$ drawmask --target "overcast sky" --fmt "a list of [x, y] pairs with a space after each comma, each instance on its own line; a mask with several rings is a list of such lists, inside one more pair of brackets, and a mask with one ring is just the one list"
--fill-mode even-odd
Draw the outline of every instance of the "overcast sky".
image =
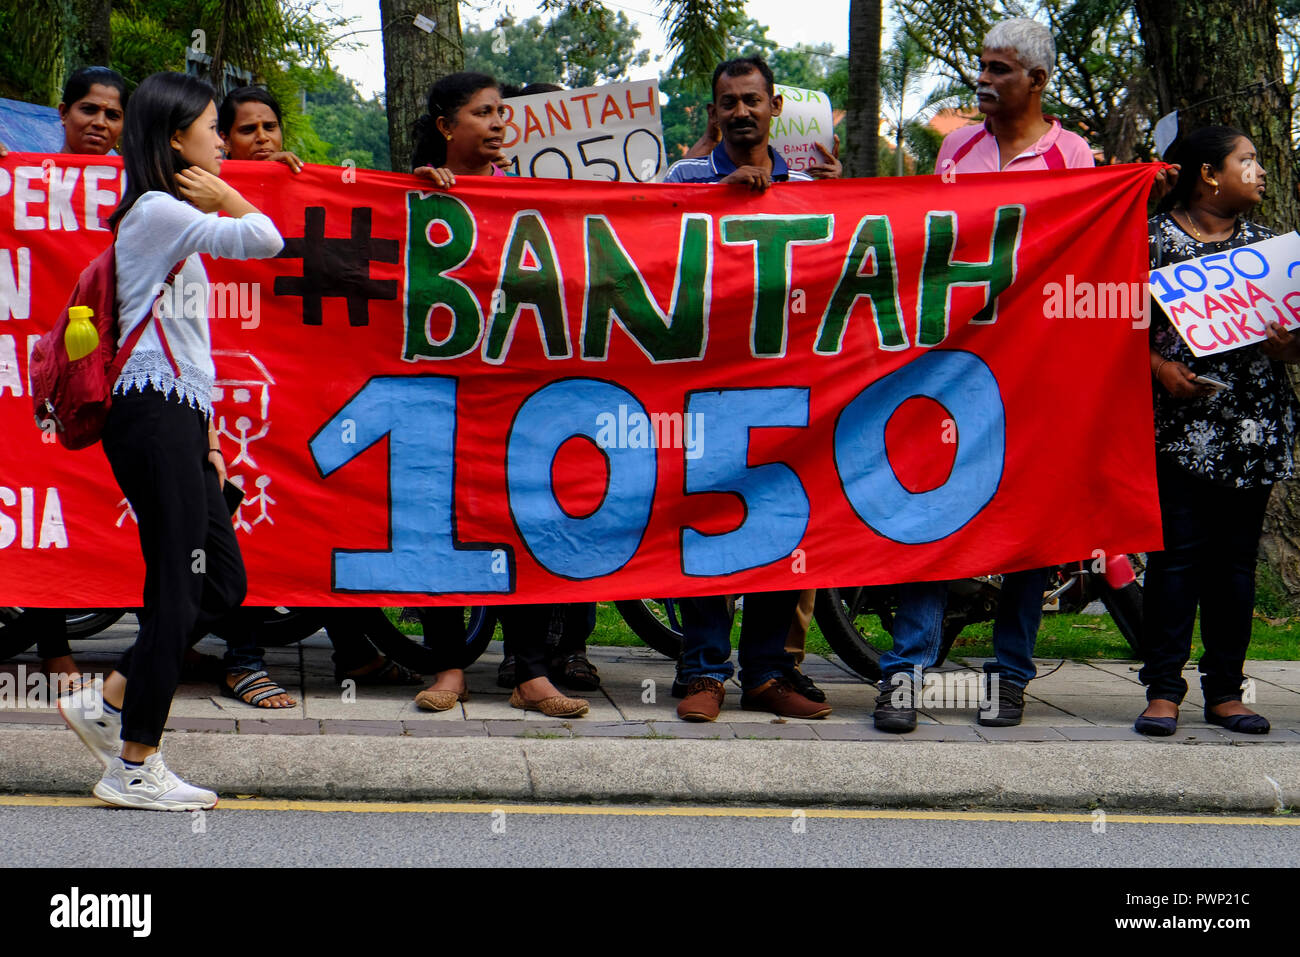
[[[785, 45], [831, 43], [836, 53], [847, 54], [848, 0], [749, 0], [745, 5], [748, 15], [769, 27], [768, 38]], [[321, 5], [338, 15], [358, 18], [349, 29], [370, 31], [347, 38], [358, 43], [357, 49], [345, 50], [338, 45], [331, 50], [330, 59], [340, 71], [355, 82], [364, 95], [370, 96], [383, 90], [383, 59], [378, 0], [322, 0]], [[640, 46], [650, 50], [655, 59], [632, 79], [656, 77], [667, 64], [664, 35], [660, 27], [655, 0], [610, 0], [604, 4], [612, 10], [624, 12], [641, 30]], [[520, 20], [537, 14], [537, 3], [532, 0], [470, 0], [460, 4], [462, 25], [489, 26], [507, 11]]]

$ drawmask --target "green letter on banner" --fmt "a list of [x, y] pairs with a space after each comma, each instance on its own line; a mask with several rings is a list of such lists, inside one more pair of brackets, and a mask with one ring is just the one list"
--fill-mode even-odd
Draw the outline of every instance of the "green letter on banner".
[[789, 216], [753, 215], [723, 217], [721, 221], [722, 242], [731, 245], [753, 244], [755, 261], [755, 304], [751, 329], [751, 351], [754, 356], [782, 356], [785, 352], [790, 306], [791, 266], [791, 246], [825, 243], [832, 237], [833, 215], [801, 215]]
[[[468, 208], [461, 201], [441, 192], [423, 196], [411, 191], [408, 195], [408, 239], [406, 289], [407, 304], [404, 358], [451, 358], [464, 355], [475, 349], [482, 333], [483, 315], [476, 299], [465, 283], [445, 275], [465, 264], [474, 248], [476, 240], [476, 223]], [[450, 311], [452, 318], [451, 331], [445, 340], [435, 342], [430, 339], [429, 321], [435, 309], [441, 307]], [[443, 229], [448, 234], [445, 242], [440, 242]]]
[[996, 321], [996, 299], [1014, 281], [1024, 206], [1012, 205], [997, 207], [989, 258], [986, 262], [953, 262], [952, 256], [955, 245], [956, 215], [951, 212], [931, 212], [927, 214], [927, 240], [922, 271], [921, 295], [918, 310], [918, 346], [936, 346], [945, 339], [949, 328], [948, 301], [951, 287], [988, 285], [987, 301], [969, 321], [976, 323], [990, 323]]
[[[879, 346], [886, 350], [906, 349], [908, 342], [903, 331], [896, 279], [894, 243], [890, 223], [886, 216], [864, 216], [857, 228], [840, 278], [823, 317], [815, 349], [816, 353], [835, 354], [840, 351], [847, 321], [860, 297], [867, 297], [872, 307]], [[863, 272], [871, 261], [871, 272]]]
[[507, 242], [496, 293], [493, 297], [493, 310], [485, 350], [485, 360], [495, 363], [500, 362], [511, 336], [521, 308], [534, 308], [543, 335], [548, 358], [567, 358], [570, 354], [562, 278], [547, 225], [535, 210], [516, 213]]
[[606, 359], [610, 327], [615, 318], [654, 362], [701, 358], [704, 353], [709, 284], [711, 279], [711, 218], [703, 215], [684, 215], [670, 318], [657, 304], [645, 281], [604, 216], [594, 215], [585, 218], [587, 261], [586, 290], [583, 319], [583, 359]]

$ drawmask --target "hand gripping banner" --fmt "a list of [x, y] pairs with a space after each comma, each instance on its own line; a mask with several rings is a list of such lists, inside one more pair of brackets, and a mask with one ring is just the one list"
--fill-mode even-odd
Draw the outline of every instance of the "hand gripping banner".
[[[247, 495], [233, 518], [249, 572], [250, 605], [501, 603], [674, 596], [955, 578], [1159, 547], [1147, 334], [1145, 207], [1151, 167], [779, 184], [759, 195], [737, 187], [615, 184], [463, 177], [446, 193], [406, 175], [312, 166], [295, 176], [278, 163], [227, 163], [222, 175], [279, 226], [286, 244], [278, 259], [246, 262], [207, 260], [217, 384], [214, 413], [232, 478]], [[121, 192], [120, 164], [100, 158], [12, 154], [0, 167], [0, 604], [105, 608], [138, 604], [143, 576], [135, 523], [99, 448], [69, 453], [34, 427], [27, 383], [28, 349], [55, 319], [79, 271], [110, 239], [101, 226]]]

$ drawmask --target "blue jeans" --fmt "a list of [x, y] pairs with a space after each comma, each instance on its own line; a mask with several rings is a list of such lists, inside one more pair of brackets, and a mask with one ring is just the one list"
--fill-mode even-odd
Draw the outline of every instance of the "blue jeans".
[[[745, 595], [739, 648], [740, 680], [743, 690], [751, 691], [771, 679], [790, 673], [794, 666], [793, 658], [785, 649], [785, 644], [800, 592], [792, 591], [749, 593]], [[686, 684], [702, 676], [725, 682], [733, 676], [730, 636], [732, 623], [724, 596], [680, 599], [679, 604], [684, 632], [683, 647], [678, 669], [679, 679]]]
[[[1005, 574], [1003, 579], [993, 637], [995, 659], [985, 663], [985, 671], [1021, 688], [1036, 676], [1033, 653], [1042, 613], [1042, 600], [1046, 574], [1045, 568]], [[881, 657], [882, 679], [887, 682], [897, 672], [911, 672], [918, 667], [923, 671], [936, 663], [940, 648], [948, 590], [946, 582], [905, 583], [900, 589], [900, 605], [895, 617], [893, 648]]]

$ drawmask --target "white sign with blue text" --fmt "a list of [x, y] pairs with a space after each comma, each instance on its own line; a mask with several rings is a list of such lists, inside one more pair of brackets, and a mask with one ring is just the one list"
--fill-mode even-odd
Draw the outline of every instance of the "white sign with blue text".
[[1152, 270], [1150, 276], [1151, 293], [1195, 356], [1216, 354], [1265, 341], [1269, 322], [1288, 328], [1300, 327], [1300, 234], [1293, 232], [1277, 237]]

